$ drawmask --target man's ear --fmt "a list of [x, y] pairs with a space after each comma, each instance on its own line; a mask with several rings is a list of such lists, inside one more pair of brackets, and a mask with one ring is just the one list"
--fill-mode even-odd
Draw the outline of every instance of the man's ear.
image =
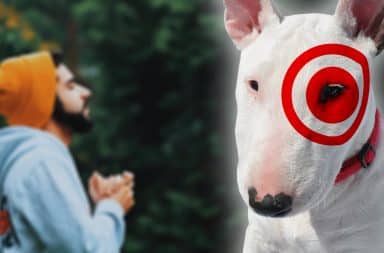
[[281, 18], [278, 14], [273, 5], [272, 0], [224, 0], [225, 10], [225, 27], [229, 35], [235, 44], [240, 49], [242, 49], [249, 45], [250, 42], [262, 32], [265, 27], [272, 22], [281, 21]]
[[356, 37], [362, 34], [365, 36], [369, 37], [374, 41], [376, 46], [378, 50], [378, 55], [384, 47], [384, 0], [339, 0], [335, 15], [340, 21], [344, 29], [348, 34], [352, 38]]

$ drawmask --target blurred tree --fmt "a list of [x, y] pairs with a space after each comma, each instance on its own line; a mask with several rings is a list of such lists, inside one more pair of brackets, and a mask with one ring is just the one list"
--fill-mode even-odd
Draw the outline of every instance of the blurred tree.
[[14, 9], [0, 2], [0, 32], [2, 36], [0, 40], [0, 56], [3, 58], [12, 55], [27, 52], [35, 49], [37, 46], [40, 39], [36, 37], [35, 32], [31, 29], [27, 23], [23, 21], [18, 12]]

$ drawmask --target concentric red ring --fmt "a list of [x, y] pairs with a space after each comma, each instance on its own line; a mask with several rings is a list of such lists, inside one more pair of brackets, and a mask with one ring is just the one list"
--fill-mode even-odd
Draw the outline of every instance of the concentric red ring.
[[[359, 127], [365, 113], [368, 102], [370, 87], [370, 79], [369, 64], [367, 59], [360, 51], [348, 46], [340, 44], [324, 44], [311, 48], [296, 58], [289, 68], [284, 78], [282, 89], [282, 103], [285, 114], [291, 125], [304, 137], [319, 144], [326, 145], [341, 145], [347, 142], [355, 133]], [[363, 88], [362, 102], [355, 120], [349, 129], [346, 130], [343, 134], [336, 136], [329, 136], [314, 131], [307, 127], [299, 118], [294, 108], [292, 95], [294, 82], [301, 69], [308, 63], [314, 59], [326, 55], [340, 55], [351, 59], [360, 65], [362, 69], [364, 83]]]

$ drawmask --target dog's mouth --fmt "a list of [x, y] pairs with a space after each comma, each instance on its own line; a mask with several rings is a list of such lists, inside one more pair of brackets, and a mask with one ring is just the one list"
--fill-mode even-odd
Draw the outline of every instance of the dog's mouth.
[[283, 217], [292, 211], [292, 197], [289, 196], [283, 193], [280, 193], [275, 196], [270, 195], [266, 195], [261, 201], [256, 201], [257, 192], [255, 188], [251, 188], [248, 190], [249, 200], [249, 205], [257, 214], [268, 217]]

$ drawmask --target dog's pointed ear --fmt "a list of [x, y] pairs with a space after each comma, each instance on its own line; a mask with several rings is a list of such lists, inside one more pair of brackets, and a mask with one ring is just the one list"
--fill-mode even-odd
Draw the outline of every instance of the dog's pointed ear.
[[235, 44], [240, 49], [245, 48], [256, 36], [262, 32], [265, 27], [272, 22], [281, 21], [281, 17], [274, 6], [272, 0], [224, 0], [225, 10], [225, 27], [229, 35]]
[[384, 47], [384, 0], [339, 0], [335, 16], [340, 20], [343, 27], [350, 37], [356, 37], [362, 34], [366, 36], [371, 38], [375, 43], [379, 54]]

